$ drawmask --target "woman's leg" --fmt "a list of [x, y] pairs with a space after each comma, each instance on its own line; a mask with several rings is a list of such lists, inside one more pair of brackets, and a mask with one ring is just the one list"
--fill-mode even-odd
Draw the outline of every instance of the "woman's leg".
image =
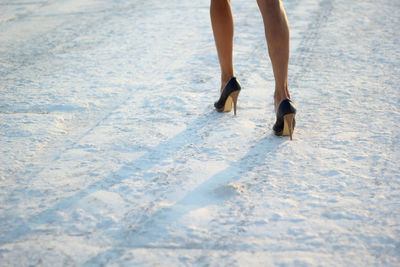
[[221, 91], [224, 85], [228, 82], [230, 78], [234, 76], [232, 53], [233, 53], [233, 37], [234, 31], [233, 18], [231, 9], [230, 0], [211, 0], [210, 11], [211, 20], [214, 37], [216, 46], [221, 69]]
[[272, 64], [275, 80], [275, 91], [274, 95], [275, 111], [281, 101], [285, 99], [290, 99], [290, 96], [288, 88], [288, 73], [289, 51], [289, 27], [284, 8], [280, 0], [257, 0], [257, 2], [263, 18], [269, 54]]

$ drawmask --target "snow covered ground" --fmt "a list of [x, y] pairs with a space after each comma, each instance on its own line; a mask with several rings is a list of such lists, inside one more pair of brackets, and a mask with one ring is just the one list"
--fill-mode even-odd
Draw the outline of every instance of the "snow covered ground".
[[291, 28], [290, 90], [298, 108], [297, 125], [293, 140], [275, 137], [271, 131], [274, 120], [272, 97], [274, 85], [270, 62], [267, 57], [262, 21], [255, 1], [232, 0], [235, 22], [235, 69], [243, 87], [238, 104], [238, 116], [217, 113], [212, 107], [219, 93], [219, 68], [209, 20], [209, 1], [157, 0], [65, 0], [21, 1], [2, 0], [0, 7], [0, 266], [317, 266], [399, 266], [400, 256], [400, 93], [400, 2], [391, 0], [330, 0], [284, 1]]

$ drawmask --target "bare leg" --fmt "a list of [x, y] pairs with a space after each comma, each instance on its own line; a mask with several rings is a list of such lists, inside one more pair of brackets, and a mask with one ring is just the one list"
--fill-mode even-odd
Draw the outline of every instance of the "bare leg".
[[230, 0], [211, 0], [210, 11], [211, 20], [214, 37], [221, 69], [221, 91], [224, 85], [234, 76], [233, 65], [232, 53], [233, 49], [233, 37], [234, 31], [233, 18], [231, 9]]
[[274, 96], [275, 112], [280, 102], [285, 99], [290, 99], [290, 96], [288, 88], [288, 72], [289, 50], [289, 27], [284, 8], [280, 0], [257, 0], [257, 2], [263, 18], [269, 54], [272, 64], [275, 81], [275, 91]]

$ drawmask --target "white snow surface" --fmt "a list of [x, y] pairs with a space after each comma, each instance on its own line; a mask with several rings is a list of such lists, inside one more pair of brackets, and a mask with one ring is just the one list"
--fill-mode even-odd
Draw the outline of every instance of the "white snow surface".
[[400, 266], [400, 129], [400, 2], [392, 0], [331, 0], [283, 1], [291, 27], [291, 54], [289, 72], [289, 86], [298, 111], [294, 140], [274, 136], [271, 130], [275, 120], [272, 102], [274, 82], [266, 45], [262, 20], [255, 1], [232, 0], [235, 22], [234, 69], [243, 86], [238, 103], [238, 115], [216, 112], [212, 105], [219, 95], [219, 67], [209, 19], [209, 1], [113, 0], [2, 0], [0, 7], [0, 266]]

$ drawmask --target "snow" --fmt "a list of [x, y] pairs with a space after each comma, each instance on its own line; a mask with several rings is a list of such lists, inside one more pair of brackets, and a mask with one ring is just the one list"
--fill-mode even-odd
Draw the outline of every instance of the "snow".
[[400, 155], [399, 148], [400, 94], [400, 2], [387, 0], [346, 1], [336, 0], [283, 1], [291, 27], [291, 50], [289, 86], [298, 111], [294, 141], [274, 136], [271, 130], [274, 120], [272, 100], [274, 81], [266, 50], [262, 21], [255, 1], [232, 0], [235, 23], [235, 71], [243, 86], [238, 103], [238, 115], [217, 113], [212, 107], [219, 93], [219, 68], [209, 18], [209, 1], [134, 1], [78, 0], [19, 1], [3, 0], [0, 6], [0, 266], [319, 266], [398, 266], [400, 258]]

